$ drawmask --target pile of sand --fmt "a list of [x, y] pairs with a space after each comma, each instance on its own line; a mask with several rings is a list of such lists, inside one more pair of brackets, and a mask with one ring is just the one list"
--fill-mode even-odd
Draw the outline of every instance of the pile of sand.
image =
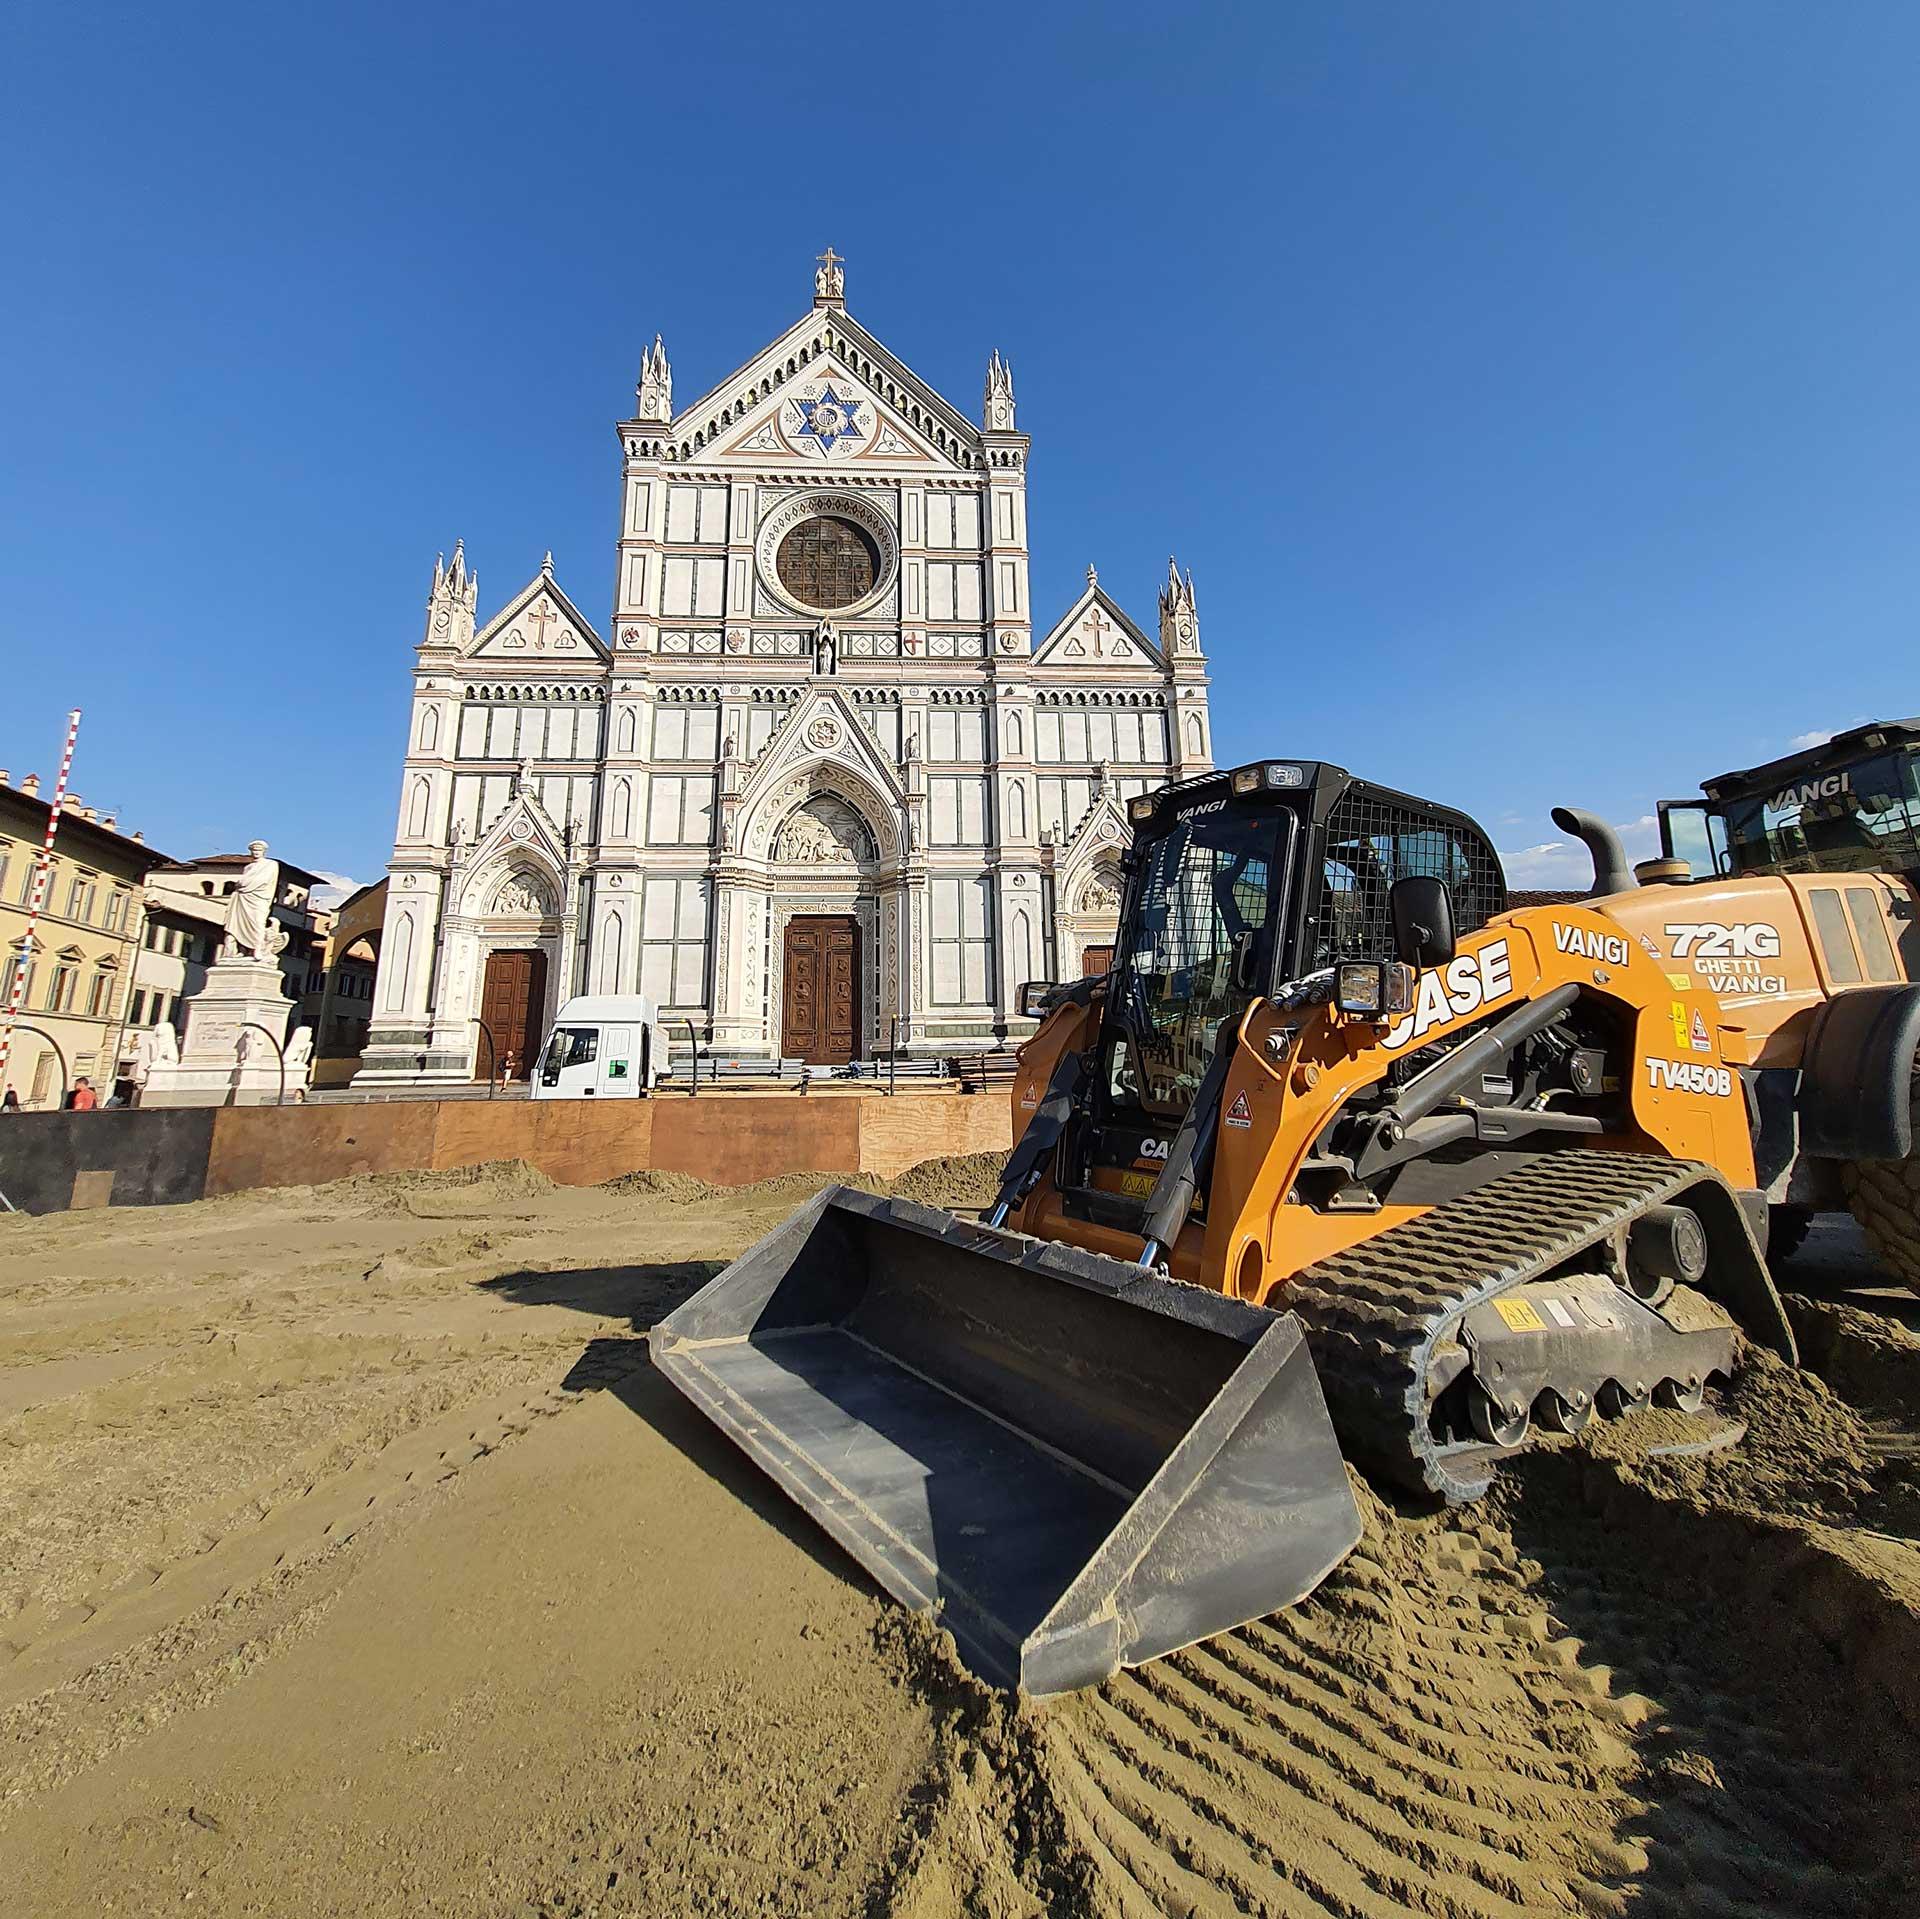
[[686, 1205], [717, 1203], [728, 1208], [756, 1210], [779, 1201], [795, 1208], [829, 1185], [841, 1185], [880, 1196], [899, 1197], [929, 1207], [978, 1210], [993, 1203], [1008, 1156], [1002, 1152], [937, 1157], [918, 1163], [891, 1180], [870, 1172], [789, 1174], [735, 1187], [716, 1187], [689, 1174], [640, 1169], [606, 1181], [599, 1190]]

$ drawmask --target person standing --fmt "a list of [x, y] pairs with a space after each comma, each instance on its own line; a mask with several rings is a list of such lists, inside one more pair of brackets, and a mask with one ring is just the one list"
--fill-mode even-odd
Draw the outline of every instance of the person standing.
[[77, 1082], [68, 1102], [69, 1110], [83, 1112], [96, 1110], [98, 1103], [97, 1097], [89, 1079], [83, 1076]]

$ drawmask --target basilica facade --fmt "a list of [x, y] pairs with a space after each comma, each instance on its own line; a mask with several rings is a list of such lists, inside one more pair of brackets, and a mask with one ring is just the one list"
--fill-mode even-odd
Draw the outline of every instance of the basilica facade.
[[463, 548], [435, 569], [415, 680], [364, 1082], [427, 1085], [527, 1070], [558, 1004], [575, 993], [645, 993], [660, 1004], [676, 1038], [692, 1027], [704, 1052], [829, 1064], [887, 1053], [953, 1055], [1020, 1038], [1019, 986], [1099, 968], [1114, 932], [1128, 797], [1211, 766], [1207, 683], [1192, 587], [1170, 564], [1154, 634], [1135, 624], [1096, 579], [1050, 624], [1034, 623], [1027, 539], [1028, 437], [1016, 429], [1012, 371], [992, 355], [978, 425], [935, 392], [846, 312], [843, 265], [828, 249], [806, 315], [689, 407], [674, 409], [669, 359], [659, 338], [643, 357], [634, 416], [623, 422], [615, 605], [602, 633], [546, 566], [485, 622]]

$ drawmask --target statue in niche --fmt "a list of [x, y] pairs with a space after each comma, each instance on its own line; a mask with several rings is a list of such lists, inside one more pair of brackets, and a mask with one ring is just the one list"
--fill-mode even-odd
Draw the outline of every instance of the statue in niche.
[[817, 630], [815, 644], [815, 674], [832, 677], [837, 671], [837, 641], [831, 621], [822, 621]]

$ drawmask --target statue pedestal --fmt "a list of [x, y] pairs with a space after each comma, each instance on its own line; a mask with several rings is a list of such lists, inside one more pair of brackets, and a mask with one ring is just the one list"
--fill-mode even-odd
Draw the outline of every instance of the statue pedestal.
[[[254, 1105], [278, 1103], [281, 1091], [281, 1069], [274, 1050], [260, 1026], [284, 1046], [295, 1002], [285, 996], [280, 968], [274, 960], [231, 958], [214, 962], [201, 989], [186, 1001], [186, 1032], [178, 1062], [153, 1064], [141, 1100], [143, 1106]], [[297, 1069], [287, 1075], [287, 1092], [290, 1098], [305, 1076]], [[244, 1035], [248, 1043], [244, 1060], [239, 1046]]]

